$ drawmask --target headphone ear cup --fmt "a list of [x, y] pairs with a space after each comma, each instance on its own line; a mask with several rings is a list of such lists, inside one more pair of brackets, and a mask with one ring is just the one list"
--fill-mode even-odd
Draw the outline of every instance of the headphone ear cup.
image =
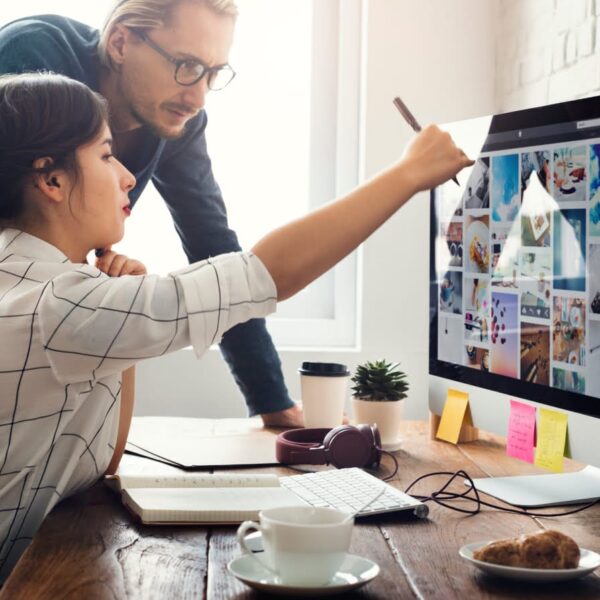
[[364, 466], [374, 469], [378, 468], [381, 460], [381, 437], [378, 428], [376, 424], [369, 425], [365, 424], [360, 424], [356, 427], [368, 442], [372, 450], [369, 460]]
[[333, 429], [328, 433], [324, 439], [323, 444], [328, 461], [337, 468], [358, 467], [362, 468], [370, 465], [373, 452], [373, 447], [366, 435], [354, 426], [344, 425]]

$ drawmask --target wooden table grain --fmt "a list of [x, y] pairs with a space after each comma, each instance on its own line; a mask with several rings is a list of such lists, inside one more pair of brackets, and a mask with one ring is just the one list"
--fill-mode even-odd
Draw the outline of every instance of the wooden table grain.
[[[262, 597], [228, 574], [227, 563], [240, 553], [236, 543], [234, 527], [149, 527], [135, 523], [120, 504], [117, 496], [100, 483], [86, 492], [64, 501], [52, 511], [0, 592], [0, 599], [119, 599], [224, 598], [247, 599]], [[350, 551], [374, 560], [382, 567], [380, 575], [364, 587], [345, 597], [381, 599], [522, 599], [600, 599], [600, 579], [595, 573], [582, 579], [552, 585], [528, 584], [496, 578], [477, 571], [458, 556], [458, 549], [468, 542], [512, 536], [552, 527], [570, 534], [583, 547], [600, 552], [600, 505], [572, 516], [553, 519], [510, 514], [487, 509], [475, 516], [466, 516], [432, 504], [427, 521], [394, 514], [357, 521]], [[429, 472], [465, 470], [473, 476], [540, 473], [537, 468], [505, 456], [502, 439], [482, 432], [480, 440], [456, 446], [430, 439], [428, 424], [408, 421], [404, 426], [402, 449], [396, 453], [401, 468], [392, 483], [402, 489], [419, 476]], [[442, 478], [422, 482], [415, 490], [426, 494], [440, 486]], [[284, 475], [292, 473], [283, 467], [258, 470]], [[381, 472], [382, 476], [391, 469], [390, 459], [386, 457]]]

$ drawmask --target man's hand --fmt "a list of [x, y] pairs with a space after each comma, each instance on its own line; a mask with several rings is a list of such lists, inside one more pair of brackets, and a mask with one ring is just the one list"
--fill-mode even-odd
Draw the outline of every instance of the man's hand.
[[[302, 408], [298, 405], [294, 405], [294, 406], [284, 410], [270, 413], [262, 414], [263, 424], [267, 427], [298, 428], [304, 427], [304, 417]], [[349, 424], [349, 420], [346, 414], [344, 412], [342, 424]]]
[[262, 414], [263, 424], [267, 427], [273, 427], [296, 428], [304, 427], [304, 418], [302, 409], [297, 404], [287, 409], [270, 413]]

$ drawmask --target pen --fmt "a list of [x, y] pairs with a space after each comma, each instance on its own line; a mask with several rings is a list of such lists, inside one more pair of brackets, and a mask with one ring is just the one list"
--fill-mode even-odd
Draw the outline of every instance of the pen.
[[[399, 97], [394, 97], [393, 103], [405, 120], [413, 130], [418, 133], [423, 129], [414, 116], [405, 104]], [[460, 186], [460, 184], [456, 177], [451, 178], [456, 184]]]

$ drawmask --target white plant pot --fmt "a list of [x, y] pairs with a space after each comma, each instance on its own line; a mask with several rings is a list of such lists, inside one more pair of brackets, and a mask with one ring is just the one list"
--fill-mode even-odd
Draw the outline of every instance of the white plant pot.
[[352, 401], [354, 420], [356, 424], [376, 424], [379, 430], [383, 449], [390, 451], [399, 449], [401, 445], [400, 431], [402, 404], [403, 400], [391, 401], [373, 401], [363, 400], [357, 397], [353, 396]]

